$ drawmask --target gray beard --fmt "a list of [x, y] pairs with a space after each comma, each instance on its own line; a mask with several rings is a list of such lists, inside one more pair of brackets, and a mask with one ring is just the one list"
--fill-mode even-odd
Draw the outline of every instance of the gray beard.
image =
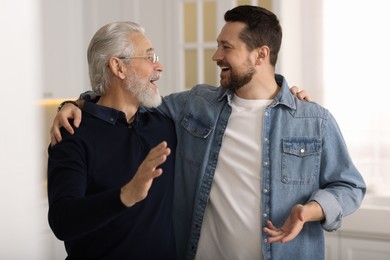
[[159, 93], [154, 91], [149, 88], [149, 82], [147, 81], [141, 80], [138, 78], [133, 78], [131, 79], [129, 78], [126, 83], [127, 84], [127, 88], [136, 98], [141, 105], [149, 108], [153, 108], [157, 107], [161, 104], [162, 100], [162, 99]]

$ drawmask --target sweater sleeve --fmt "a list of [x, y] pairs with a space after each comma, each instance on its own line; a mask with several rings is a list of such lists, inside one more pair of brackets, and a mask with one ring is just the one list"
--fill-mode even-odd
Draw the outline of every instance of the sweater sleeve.
[[49, 148], [48, 171], [48, 191], [49, 209], [48, 218], [50, 226], [57, 238], [64, 241], [77, 238], [95, 230], [103, 226], [119, 216], [128, 209], [120, 202], [120, 187], [91, 195], [87, 195], [87, 178], [88, 170], [87, 161], [87, 156], [91, 156], [87, 152], [84, 144], [74, 136], [70, 138], [65, 138], [61, 143]]

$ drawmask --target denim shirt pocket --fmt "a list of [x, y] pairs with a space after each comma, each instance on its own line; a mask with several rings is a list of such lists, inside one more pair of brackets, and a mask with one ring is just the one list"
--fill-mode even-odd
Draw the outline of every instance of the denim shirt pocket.
[[199, 164], [203, 162], [207, 147], [207, 140], [210, 134], [213, 130], [213, 126], [207, 123], [207, 121], [188, 112], [184, 117], [181, 122], [181, 126], [184, 130], [180, 132], [180, 138], [182, 142], [181, 147], [187, 149], [181, 149], [181, 154], [187, 159], [194, 163]]
[[322, 147], [322, 143], [320, 139], [307, 137], [291, 137], [282, 139], [282, 172], [281, 181], [286, 184], [296, 184], [294, 185], [312, 184], [318, 178], [320, 163], [320, 158]]
[[212, 129], [212, 127], [211, 127], [205, 123], [199, 118], [191, 114], [187, 114], [183, 119], [181, 123], [182, 127], [192, 134], [193, 136], [203, 138], [207, 138], [210, 133]]

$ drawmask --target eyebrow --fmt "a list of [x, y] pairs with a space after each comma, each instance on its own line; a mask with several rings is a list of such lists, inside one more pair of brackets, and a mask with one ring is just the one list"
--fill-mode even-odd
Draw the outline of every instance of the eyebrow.
[[155, 51], [154, 50], [154, 48], [152, 47], [146, 50], [147, 53]]
[[233, 46], [233, 44], [226, 40], [221, 40], [217, 39], [217, 43], [220, 44], [226, 44], [232, 46]]

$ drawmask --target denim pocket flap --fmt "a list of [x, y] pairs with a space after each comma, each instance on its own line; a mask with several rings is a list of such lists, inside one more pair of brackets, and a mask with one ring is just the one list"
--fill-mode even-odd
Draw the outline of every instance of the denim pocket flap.
[[286, 153], [302, 157], [321, 153], [322, 145], [321, 139], [311, 138], [299, 137], [294, 137], [292, 138], [285, 138], [282, 140], [283, 152]]
[[187, 114], [183, 119], [181, 123], [182, 127], [184, 128], [194, 136], [202, 138], [207, 138], [208, 136], [211, 132], [213, 128], [199, 118], [191, 114]]

